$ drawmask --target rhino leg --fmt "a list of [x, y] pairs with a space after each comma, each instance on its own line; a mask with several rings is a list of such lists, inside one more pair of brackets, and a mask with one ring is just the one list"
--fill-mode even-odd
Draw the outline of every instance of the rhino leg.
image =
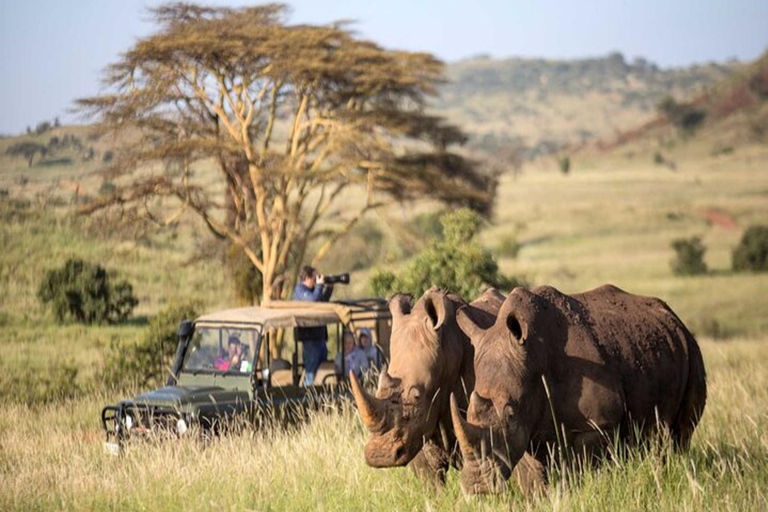
[[530, 497], [545, 490], [547, 483], [546, 470], [544, 464], [527, 452], [520, 459], [512, 472], [512, 476], [518, 484], [525, 496]]
[[428, 485], [439, 489], [445, 485], [446, 473], [450, 464], [450, 459], [449, 454], [434, 441], [429, 440], [425, 442], [421, 450], [409, 464], [409, 466], [419, 479]]

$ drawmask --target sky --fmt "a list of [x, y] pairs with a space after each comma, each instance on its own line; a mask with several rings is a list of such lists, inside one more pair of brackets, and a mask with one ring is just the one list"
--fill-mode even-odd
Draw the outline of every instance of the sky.
[[[339, 19], [351, 19], [358, 34], [388, 48], [431, 52], [448, 62], [483, 54], [495, 57], [538, 57], [561, 59], [601, 56], [618, 50], [629, 60], [641, 56], [666, 68], [736, 58], [745, 61], [752, 60], [768, 49], [768, 0], [583, 0], [390, 0], [384, 1], [366, 0], [297, 0], [287, 3], [292, 7], [291, 23], [325, 24]], [[161, 3], [153, 0], [0, 0], [0, 134], [16, 134], [39, 122], [59, 117], [63, 123], [78, 120], [68, 110], [75, 99], [99, 93], [102, 70], [138, 39], [152, 33], [154, 26], [149, 22], [146, 8]], [[251, 5], [258, 2], [208, 0], [203, 3], [230, 6]]]

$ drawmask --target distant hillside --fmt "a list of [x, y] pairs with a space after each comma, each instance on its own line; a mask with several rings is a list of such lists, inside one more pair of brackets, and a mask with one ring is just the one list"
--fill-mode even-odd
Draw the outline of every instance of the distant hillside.
[[768, 140], [768, 51], [753, 63], [744, 65], [725, 79], [711, 85], [694, 97], [686, 100], [670, 96], [663, 99], [655, 116], [643, 123], [596, 144], [601, 149], [609, 149], [629, 143], [636, 142], [652, 144], [669, 140], [680, 135], [690, 138], [694, 136], [715, 139], [720, 147], [728, 147], [746, 141], [758, 142]]
[[711, 85], [728, 77], [744, 66], [738, 63], [696, 65], [687, 68], [663, 69], [641, 58], [628, 63], [620, 53], [614, 53], [605, 57], [574, 60], [553, 60], [512, 58], [501, 60], [479, 57], [451, 64], [447, 68], [448, 83], [441, 90], [441, 97], [433, 104], [436, 110], [464, 128], [472, 137], [474, 148], [490, 151], [511, 143], [525, 146], [529, 156], [550, 152], [560, 146], [607, 137], [653, 116], [658, 102], [668, 95], [684, 100], [691, 99]]

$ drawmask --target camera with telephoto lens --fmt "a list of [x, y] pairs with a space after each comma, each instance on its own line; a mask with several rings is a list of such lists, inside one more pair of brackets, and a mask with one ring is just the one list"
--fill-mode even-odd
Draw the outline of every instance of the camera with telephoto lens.
[[342, 273], [344, 274], [332, 275], [323, 275], [323, 282], [326, 284], [337, 284], [335, 283], [344, 284], [349, 284], [350, 280], [350, 276], [349, 273]]

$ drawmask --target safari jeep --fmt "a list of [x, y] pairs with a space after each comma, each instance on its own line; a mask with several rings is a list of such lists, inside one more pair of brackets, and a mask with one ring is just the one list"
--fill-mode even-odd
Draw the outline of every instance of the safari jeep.
[[[203, 432], [217, 431], [230, 418], [243, 417], [253, 421], [259, 416], [259, 411], [285, 412], [293, 408], [305, 408], [346, 395], [348, 391], [347, 374], [342, 356], [340, 369], [335, 368], [333, 359], [322, 362], [312, 386], [304, 386], [304, 368], [301, 344], [296, 338], [296, 328], [324, 327], [328, 329], [329, 353], [341, 351], [342, 329], [348, 329], [356, 336], [364, 328], [369, 334], [381, 360], [388, 356], [391, 316], [384, 300], [378, 298], [346, 302], [274, 302], [268, 307], [244, 307], [201, 316], [193, 322], [183, 320], [178, 331], [178, 347], [166, 386], [104, 408], [100, 419], [106, 433], [105, 452], [119, 454], [124, 442], [131, 437], [149, 437], [158, 434], [174, 436], [185, 435], [194, 424]], [[292, 351], [290, 361], [273, 357], [273, 349], [279, 335], [284, 337], [284, 347]], [[240, 356], [235, 364], [222, 357], [235, 349]]]

